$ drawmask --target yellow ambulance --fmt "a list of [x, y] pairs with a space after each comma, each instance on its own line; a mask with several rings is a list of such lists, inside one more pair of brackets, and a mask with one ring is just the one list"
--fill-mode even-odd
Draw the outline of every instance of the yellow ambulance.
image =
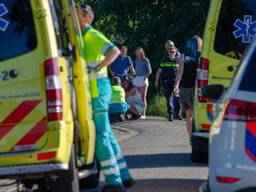
[[83, 46], [79, 27], [72, 0], [0, 0], [0, 147], [0, 177], [13, 179], [23, 184], [24, 188], [30, 189], [37, 185], [41, 192], [49, 190], [55, 191], [72, 192], [79, 191], [79, 175], [82, 183], [88, 181], [85, 177], [90, 175], [87, 170], [81, 169], [92, 166], [94, 159], [95, 128], [92, 119], [91, 103], [85, 64], [81, 51]]
[[195, 162], [207, 161], [209, 128], [210, 129], [215, 116], [214, 111], [214, 105], [217, 101], [210, 101], [201, 95], [201, 89], [205, 86], [213, 84], [221, 84], [228, 88], [237, 70], [239, 62], [244, 51], [248, 44], [252, 41], [256, 34], [256, 5], [254, 0], [212, 0], [211, 3], [205, 28], [203, 40], [203, 47], [197, 80], [196, 91], [196, 95], [194, 107], [195, 112], [194, 117], [193, 135], [191, 140], [192, 144], [192, 160]]

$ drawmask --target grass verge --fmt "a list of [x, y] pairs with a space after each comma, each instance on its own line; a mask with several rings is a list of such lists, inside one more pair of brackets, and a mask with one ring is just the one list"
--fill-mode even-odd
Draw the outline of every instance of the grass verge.
[[154, 96], [149, 100], [148, 104], [147, 115], [152, 116], [157, 116], [166, 117], [168, 116], [167, 109], [166, 100], [164, 96], [160, 94], [158, 94]]

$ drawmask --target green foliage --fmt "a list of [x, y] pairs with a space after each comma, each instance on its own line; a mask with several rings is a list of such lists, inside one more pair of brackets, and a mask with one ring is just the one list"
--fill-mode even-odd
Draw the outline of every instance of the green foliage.
[[183, 1], [179, 0], [118, 0], [115, 1], [111, 0], [88, 0], [87, 2], [94, 8], [96, 17], [95, 26], [106, 34], [110, 38], [118, 44], [121, 43], [125, 43], [132, 50], [139, 45], [145, 47], [148, 56], [155, 64], [165, 53], [163, 44], [168, 39], [174, 40], [177, 46], [181, 47], [185, 38], [190, 37], [197, 34], [202, 36], [205, 21], [208, 9], [208, 0], [187, 0]]
[[147, 55], [151, 61], [154, 69], [158, 68], [159, 61], [165, 55], [164, 44], [167, 39], [173, 40], [178, 48], [181, 48], [185, 39], [196, 34], [202, 37], [205, 22], [208, 10], [209, 0], [114, 0], [75, 0], [78, 1], [84, 1], [91, 5], [94, 9], [96, 18], [95, 19], [94, 26], [105, 34], [109, 38], [117, 44], [126, 44], [130, 49], [130, 55], [134, 56], [133, 52], [135, 47], [140, 46], [145, 48]]
[[152, 116], [157, 116], [168, 117], [166, 102], [166, 100], [164, 96], [159, 94], [157, 94], [153, 96], [149, 101], [148, 109], [147, 111], [147, 115]]
[[141, 46], [145, 48], [147, 56], [150, 59], [152, 66], [154, 72], [151, 79], [152, 82], [160, 61], [165, 56], [164, 44], [167, 39], [173, 40], [178, 48], [181, 48], [185, 39], [196, 34], [202, 37], [205, 22], [208, 10], [209, 0], [114, 0], [87, 0], [86, 2], [94, 8], [96, 18], [94, 26], [105, 34], [109, 38], [117, 44], [126, 44], [130, 50], [129, 54], [134, 58], [134, 47]]
[[[129, 55], [134, 58], [134, 51], [135, 47], [140, 46], [144, 47], [147, 55], [151, 62], [153, 73], [150, 78], [151, 85], [153, 84], [156, 71], [162, 59], [166, 53], [164, 47], [165, 41], [169, 39], [174, 41], [176, 46], [182, 51], [183, 43], [185, 39], [194, 35], [202, 36], [208, 10], [209, 0], [86, 0], [86, 2], [94, 8], [96, 18], [95, 19], [94, 26], [105, 34], [110, 39], [117, 44], [126, 44], [129, 49]], [[155, 95], [154, 88], [150, 86], [149, 93], [149, 98], [160, 111], [165, 111], [155, 105], [153, 100], [160, 97]], [[156, 110], [150, 109], [152, 113]], [[84, 0], [76, 0], [80, 2]], [[163, 113], [159, 111], [162, 115]]]

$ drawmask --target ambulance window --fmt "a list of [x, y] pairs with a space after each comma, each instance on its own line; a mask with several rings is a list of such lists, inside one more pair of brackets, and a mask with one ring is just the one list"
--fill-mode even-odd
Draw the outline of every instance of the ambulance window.
[[247, 91], [251, 91], [255, 92], [256, 90], [256, 83], [255, 85], [256, 79], [256, 74], [255, 76], [256, 71], [256, 67], [255, 62], [256, 64], [256, 52], [255, 50], [251, 57], [246, 67], [245, 73], [242, 75], [242, 79], [241, 83], [239, 87], [239, 90]]
[[53, 18], [55, 29], [56, 36], [58, 44], [59, 54], [64, 56], [68, 54], [67, 52], [69, 51], [69, 36], [66, 22], [63, 10], [62, 4], [60, 0], [50, 0], [51, 10]]
[[222, 6], [220, 12], [216, 35], [215, 39], [215, 43], [214, 47], [216, 52], [232, 57], [236, 59], [240, 59], [245, 49], [249, 44], [252, 40], [256, 33], [256, 5], [255, 0], [222, 0]]
[[31, 0], [0, 0], [0, 62], [32, 51], [36, 48], [37, 44], [36, 34], [35, 29], [30, 1]]

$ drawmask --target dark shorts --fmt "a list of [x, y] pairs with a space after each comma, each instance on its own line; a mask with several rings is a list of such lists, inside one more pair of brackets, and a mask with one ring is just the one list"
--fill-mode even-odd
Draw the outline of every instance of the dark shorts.
[[182, 88], [181, 86], [180, 91], [180, 102], [182, 106], [182, 108], [186, 110], [188, 109], [192, 109], [193, 107], [194, 100], [195, 88]]

